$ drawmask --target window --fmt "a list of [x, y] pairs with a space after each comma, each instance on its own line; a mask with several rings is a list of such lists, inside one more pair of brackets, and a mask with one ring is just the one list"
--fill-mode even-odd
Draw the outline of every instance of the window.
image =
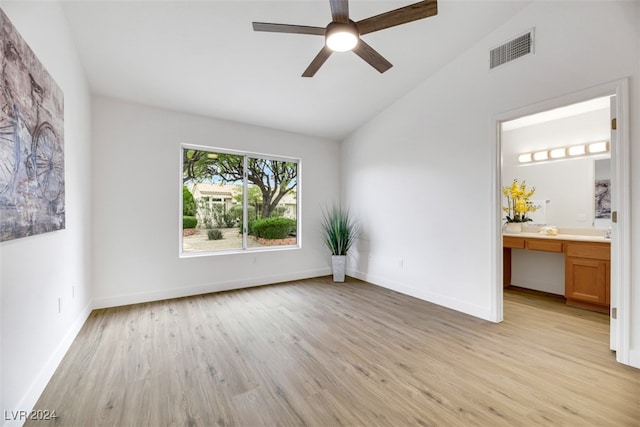
[[260, 250], [285, 247], [297, 247], [299, 240], [298, 212], [299, 160], [294, 159], [191, 146], [181, 146], [182, 163], [181, 244], [181, 254], [185, 255], [248, 250]]

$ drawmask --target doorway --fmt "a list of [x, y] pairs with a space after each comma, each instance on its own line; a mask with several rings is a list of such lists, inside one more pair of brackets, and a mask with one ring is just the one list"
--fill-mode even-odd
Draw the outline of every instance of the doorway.
[[[611, 348], [616, 350], [616, 358], [619, 362], [629, 364], [630, 317], [630, 255], [629, 250], [630, 228], [628, 223], [630, 170], [628, 159], [628, 85], [627, 80], [621, 80], [505, 113], [495, 119], [496, 142], [495, 210], [496, 214], [495, 235], [496, 240], [495, 251], [497, 261], [495, 279], [495, 314], [498, 321], [503, 319], [503, 280], [502, 211], [503, 200], [502, 189], [506, 179], [510, 181], [518, 177], [513, 166], [513, 156], [521, 156], [521, 163], [544, 165], [542, 174], [533, 173], [532, 166], [518, 166], [520, 171], [525, 170], [524, 176], [548, 181], [546, 174], [563, 162], [568, 165], [573, 162], [559, 157], [551, 158], [552, 149], [563, 148], [567, 158], [569, 149], [581, 145], [585, 146], [584, 155], [574, 155], [579, 161], [572, 164], [572, 169], [580, 163], [591, 165], [585, 173], [584, 167], [578, 180], [585, 181], [585, 176], [590, 176], [589, 185], [595, 186], [596, 173], [602, 173], [602, 166], [595, 168], [596, 152], [590, 153], [587, 143], [606, 142], [610, 151], [610, 169], [611, 203], [613, 215], [617, 215], [618, 222], [595, 217], [595, 206], [587, 210], [584, 206], [570, 213], [571, 220], [559, 217], [562, 194], [548, 195], [555, 190], [545, 182], [546, 190], [539, 192], [533, 202], [540, 207], [537, 221], [551, 227], [555, 221], [569, 222], [575, 228], [590, 228], [608, 231], [607, 225], [611, 225], [611, 288], [610, 292], [611, 318]], [[546, 147], [534, 146], [535, 132], [531, 129], [549, 127], [549, 117], [569, 112], [575, 107], [582, 107], [592, 111], [579, 113], [586, 116], [615, 113], [617, 129], [604, 137], [589, 137], [576, 132], [575, 139], [559, 138], [554, 142], [546, 138]], [[529, 132], [520, 132], [519, 139], [528, 140], [524, 134], [530, 133], [528, 142], [516, 148], [506, 146], [506, 130], [511, 126], [530, 127]], [[552, 267], [543, 281], [549, 281], [549, 274], [553, 277], [550, 282], [560, 282], [564, 288], [564, 260], [556, 258], [550, 259]], [[585, 188], [581, 198], [590, 197], [593, 204], [594, 187]], [[539, 262], [552, 254], [536, 254]], [[553, 289], [551, 293], [564, 293], [564, 289]], [[605, 154], [600, 153], [599, 159], [606, 158]], [[614, 101], [607, 107], [610, 96]], [[530, 185], [535, 186], [536, 182], [526, 181]], [[547, 126], [539, 125], [546, 120]], [[563, 125], [557, 131], [559, 136]], [[555, 154], [560, 157], [558, 149]], [[592, 112], [599, 110], [598, 114]]]

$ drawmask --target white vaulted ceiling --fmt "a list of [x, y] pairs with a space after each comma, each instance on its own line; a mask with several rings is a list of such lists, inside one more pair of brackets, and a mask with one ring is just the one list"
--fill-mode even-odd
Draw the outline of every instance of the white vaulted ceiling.
[[[325, 27], [331, 20], [329, 0], [285, 1], [268, 0], [198, 1], [185, 0], [165, 1], [112, 1], [85, 0], [81, 1], [63, 1], [63, 8], [92, 92], [158, 107], [335, 139], [342, 139], [526, 6], [526, 1], [471, 1], [439, 0], [437, 16], [366, 35], [362, 38], [395, 66], [381, 75], [352, 52], [333, 54], [313, 78], [301, 78], [301, 74], [323, 46], [324, 38], [319, 36], [257, 32], [252, 31], [252, 21], [294, 24]], [[355, 21], [416, 2], [414, 1], [356, 1], [350, 1], [350, 16]]]

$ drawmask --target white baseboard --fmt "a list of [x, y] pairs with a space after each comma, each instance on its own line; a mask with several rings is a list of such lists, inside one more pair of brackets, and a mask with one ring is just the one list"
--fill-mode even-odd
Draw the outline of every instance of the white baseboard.
[[205, 294], [215, 292], [219, 292], [291, 281], [323, 276], [331, 274], [331, 267], [326, 268], [282, 274], [249, 278], [245, 278], [235, 281], [217, 282], [191, 286], [174, 288], [145, 292], [141, 292], [110, 297], [94, 299], [93, 305], [93, 309], [106, 308], [148, 302]]
[[348, 270], [347, 274], [351, 276], [388, 289], [426, 301], [489, 321], [493, 319], [490, 307], [483, 307], [443, 295], [416, 288], [412, 286], [400, 283], [396, 280], [392, 280], [379, 276], [368, 274], [353, 270]]
[[26, 420], [19, 417], [19, 411], [29, 411], [34, 407], [68, 350], [85, 323], [92, 310], [91, 300], [77, 317], [59, 344], [54, 350], [43, 367], [37, 374], [35, 379], [26, 392], [13, 411], [7, 409], [3, 415], [4, 427], [22, 426]]

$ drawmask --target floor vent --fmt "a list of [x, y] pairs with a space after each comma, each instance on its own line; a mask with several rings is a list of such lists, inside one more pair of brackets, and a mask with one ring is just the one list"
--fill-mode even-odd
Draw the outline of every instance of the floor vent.
[[490, 69], [494, 68], [533, 52], [533, 30], [531, 30], [526, 33], [491, 50], [490, 53]]

